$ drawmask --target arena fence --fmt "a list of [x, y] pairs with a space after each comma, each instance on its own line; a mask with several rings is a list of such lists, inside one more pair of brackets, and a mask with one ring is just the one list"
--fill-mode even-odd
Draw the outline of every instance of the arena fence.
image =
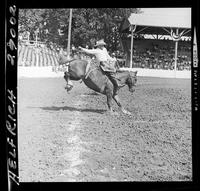
[[[180, 78], [191, 79], [191, 71], [176, 71], [176, 74], [174, 71], [170, 70], [162, 70], [152, 69], [134, 68], [133, 69], [127, 68], [121, 68], [121, 70], [138, 71], [138, 76], [154, 77], [167, 78]], [[52, 66], [41, 67], [35, 66], [37, 67], [26, 67], [20, 66], [22, 67], [18, 67], [18, 76], [19, 78], [24, 77], [63, 77], [64, 73], [59, 71], [57, 72], [54, 71]]]

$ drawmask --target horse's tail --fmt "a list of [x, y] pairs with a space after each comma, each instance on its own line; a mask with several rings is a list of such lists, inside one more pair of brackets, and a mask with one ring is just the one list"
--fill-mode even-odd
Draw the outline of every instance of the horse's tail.
[[70, 59], [65, 56], [61, 54], [59, 54], [58, 59], [59, 66], [60, 65], [67, 65], [71, 62], [77, 59], [75, 58]]

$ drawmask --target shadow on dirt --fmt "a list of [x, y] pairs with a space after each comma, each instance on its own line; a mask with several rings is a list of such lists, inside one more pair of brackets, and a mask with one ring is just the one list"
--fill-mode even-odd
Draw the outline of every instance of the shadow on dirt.
[[95, 92], [91, 92], [83, 94], [81, 95], [90, 96], [90, 95], [99, 96], [103, 94], [98, 93], [94, 91]]
[[88, 93], [88, 95], [94, 95], [99, 96], [101, 94], [96, 92], [90, 92], [92, 93]]
[[57, 111], [61, 110], [76, 111], [83, 112], [87, 112], [98, 113], [103, 114], [108, 110], [100, 109], [96, 109], [80, 108], [66, 106], [62, 107], [50, 106], [52, 107], [40, 107], [41, 109], [49, 111]]

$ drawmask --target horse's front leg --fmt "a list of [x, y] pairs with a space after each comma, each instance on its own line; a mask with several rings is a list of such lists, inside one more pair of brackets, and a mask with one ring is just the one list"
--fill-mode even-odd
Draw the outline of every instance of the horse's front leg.
[[113, 112], [112, 105], [112, 95], [110, 91], [108, 90], [110, 89], [106, 90], [107, 104], [108, 108], [110, 112]]
[[112, 100], [113, 96], [112, 98], [112, 93], [111, 89], [107, 88], [109, 89], [106, 89], [107, 104], [108, 105], [109, 113], [112, 115], [117, 115], [117, 113], [113, 111], [112, 104]]
[[113, 98], [119, 107], [122, 112], [129, 115], [133, 115], [123, 107], [121, 103], [118, 95], [113, 95]]

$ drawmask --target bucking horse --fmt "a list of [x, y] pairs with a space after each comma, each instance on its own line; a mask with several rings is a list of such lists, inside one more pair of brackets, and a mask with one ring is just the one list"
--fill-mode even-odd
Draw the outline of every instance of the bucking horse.
[[[77, 81], [82, 80], [88, 88], [89, 88], [99, 93], [106, 95], [107, 99], [107, 103], [109, 111], [112, 115], [117, 113], [113, 111], [112, 104], [112, 100], [113, 98], [123, 113], [130, 115], [131, 115], [131, 113], [125, 109], [122, 105], [117, 92], [114, 93], [114, 87], [112, 83], [106, 75], [105, 75], [103, 70], [99, 67], [98, 63], [80, 59], [75, 59], [69, 60], [65, 57], [62, 55], [60, 55], [59, 64], [61, 65], [66, 64], [67, 66], [67, 71], [64, 72], [64, 78], [67, 82], [67, 86], [66, 87], [67, 91], [71, 90], [72, 86], [69, 82], [71, 80]], [[137, 71], [133, 72], [134, 71], [125, 71], [117, 70], [116, 75], [116, 77], [119, 81], [121, 85], [120, 87], [124, 87], [126, 84], [128, 87], [130, 92], [132, 93], [135, 91], [134, 86], [136, 85], [137, 79]]]

